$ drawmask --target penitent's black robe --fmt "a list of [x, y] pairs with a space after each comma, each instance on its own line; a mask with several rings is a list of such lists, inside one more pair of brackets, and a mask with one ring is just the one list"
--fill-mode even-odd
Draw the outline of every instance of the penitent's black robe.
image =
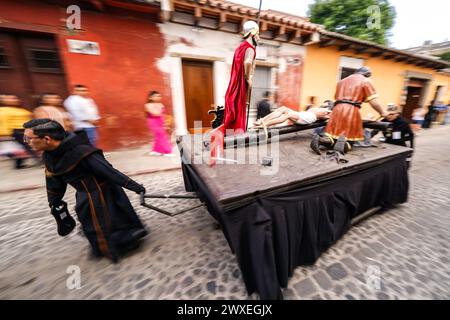
[[70, 134], [60, 145], [56, 150], [44, 152], [43, 157], [46, 168], [46, 181], [49, 206], [58, 205], [64, 196], [68, 184], [76, 189], [76, 206], [75, 210], [84, 232], [90, 243], [94, 254], [98, 256], [106, 256], [116, 262], [120, 255], [138, 246], [139, 240], [148, 233], [139, 219], [122, 187], [137, 192], [142, 189], [140, 185], [125, 175], [113, 168], [111, 164], [104, 158], [102, 151], [90, 145], [84, 131], [77, 134]]

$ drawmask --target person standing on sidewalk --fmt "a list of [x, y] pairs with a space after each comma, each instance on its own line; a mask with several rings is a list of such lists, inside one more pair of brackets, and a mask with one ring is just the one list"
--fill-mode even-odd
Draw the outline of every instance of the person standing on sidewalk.
[[52, 214], [56, 220], [58, 227], [58, 235], [63, 236], [67, 235], [75, 228], [75, 221], [70, 215], [67, 209], [67, 205], [63, 200], [68, 183], [76, 189], [76, 213], [95, 256], [106, 256], [116, 263], [121, 255], [139, 246], [141, 238], [145, 237], [148, 233], [133, 208], [122, 187], [140, 194], [146, 192], [144, 187], [114, 168], [105, 158], [101, 150], [94, 147], [88, 141], [86, 132], [81, 131], [76, 134], [66, 132], [58, 122], [48, 119], [35, 119], [24, 123], [25, 133], [24, 139], [34, 150], [43, 151], [43, 158], [45, 166], [47, 195]]
[[15, 160], [15, 168], [18, 169], [26, 168], [24, 162], [27, 157], [33, 158], [38, 165], [39, 161], [39, 156], [28, 145], [23, 142], [24, 131], [22, 125], [24, 122], [32, 119], [32, 113], [21, 106], [21, 100], [15, 95], [5, 94], [7, 95], [0, 95], [0, 141], [7, 141], [11, 142], [14, 141], [18, 148], [13, 147], [14, 151], [9, 156]]
[[62, 100], [60, 96], [56, 94], [52, 93], [46, 93], [41, 96], [39, 107], [38, 107], [33, 110], [33, 114], [35, 119], [46, 119], [46, 118], [57, 121], [64, 127], [65, 131], [73, 132], [73, 125], [72, 118], [69, 112], [66, 111], [62, 105]]
[[421, 106], [417, 106], [414, 110], [412, 114], [412, 123], [411, 127], [412, 127], [415, 134], [416, 134], [417, 136], [420, 131], [425, 119], [424, 116], [424, 110]]
[[92, 98], [90, 97], [88, 88], [83, 85], [79, 84], [74, 86], [73, 94], [64, 101], [64, 106], [71, 114], [75, 131], [85, 131], [91, 144], [95, 147], [97, 144], [98, 136], [97, 127], [100, 119], [97, 106]]
[[159, 155], [172, 156], [172, 146], [169, 138], [164, 127], [165, 117], [164, 111], [165, 111], [164, 105], [161, 102], [161, 97], [160, 93], [156, 91], [151, 91], [148, 97], [148, 101], [145, 105], [145, 109], [147, 114], [147, 124], [149, 128], [154, 134], [154, 142], [152, 152], [151, 150], [150, 155]]

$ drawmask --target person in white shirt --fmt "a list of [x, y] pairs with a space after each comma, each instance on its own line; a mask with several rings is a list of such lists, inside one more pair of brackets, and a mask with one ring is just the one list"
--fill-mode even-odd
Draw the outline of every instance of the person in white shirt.
[[98, 139], [97, 126], [100, 119], [97, 106], [92, 98], [90, 98], [88, 88], [83, 85], [79, 84], [74, 86], [73, 94], [64, 101], [64, 105], [71, 115], [73, 120], [74, 131], [85, 131], [91, 144], [95, 147]]

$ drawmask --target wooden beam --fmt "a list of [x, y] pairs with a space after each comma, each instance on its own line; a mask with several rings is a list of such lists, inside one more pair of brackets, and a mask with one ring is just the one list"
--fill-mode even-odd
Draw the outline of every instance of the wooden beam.
[[371, 53], [370, 56], [373, 57], [378, 57], [383, 55], [383, 51], [375, 51]]
[[219, 21], [217, 25], [217, 29], [222, 29], [225, 24], [227, 21], [227, 16], [226, 12], [222, 11], [221, 13], [220, 11], [220, 17]]
[[243, 28], [244, 23], [248, 20], [244, 17], [243, 16], [241, 20], [240, 20], [238, 33], [242, 34]]
[[280, 26], [282, 27], [278, 28], [278, 31], [276, 37], [284, 36], [286, 34], [286, 30], [285, 26]]
[[281, 26], [276, 30], [274, 30], [274, 35], [273, 40], [282, 41], [286, 42], [289, 41], [289, 32], [286, 32], [286, 28], [285, 26]]
[[383, 56], [383, 59], [388, 60], [393, 59], [396, 55], [391, 53], [389, 54], [387, 54]]
[[171, 21], [172, 17], [173, 11], [169, 11], [161, 10], [160, 17], [160, 19], [162, 23], [165, 22]]
[[346, 44], [344, 45], [340, 45], [338, 48], [339, 51], [342, 51], [350, 49], [352, 45], [350, 44]]
[[302, 34], [300, 38], [300, 43], [303, 44], [309, 41], [310, 39], [310, 34]]
[[306, 45], [310, 45], [314, 44], [319, 43], [320, 39], [320, 37], [317, 32], [309, 33], [307, 37], [302, 37], [303, 42], [301, 43], [306, 46]]
[[416, 66], [421, 67], [426, 65], [426, 62], [422, 61], [417, 61], [415, 64]]
[[201, 7], [197, 6], [196, 8], [195, 6], [194, 12], [194, 16], [196, 23], [198, 23], [202, 17], [202, 11]]
[[155, 5], [151, 5], [143, 3], [134, 3], [124, 2], [117, 0], [102, 0], [102, 3], [116, 8], [125, 9], [133, 11], [135, 11], [147, 13], [159, 13], [160, 9], [160, 7]]
[[365, 52], [369, 49], [366, 47], [358, 47], [360, 48], [356, 48], [355, 51], [357, 54], [360, 54]]
[[268, 25], [266, 21], [262, 21], [261, 24], [260, 31], [262, 32], [267, 31], [268, 27]]
[[429, 64], [429, 68], [436, 69], [442, 68], [440, 65], [432, 62]]
[[294, 42], [298, 44], [299, 44], [303, 43], [301, 41], [302, 34], [300, 29], [297, 29], [293, 32], [292, 32], [288, 40], [288, 42]]
[[327, 47], [333, 45], [337, 44], [336, 43], [336, 40], [334, 39], [330, 39], [323, 41], [320, 43], [320, 47]]

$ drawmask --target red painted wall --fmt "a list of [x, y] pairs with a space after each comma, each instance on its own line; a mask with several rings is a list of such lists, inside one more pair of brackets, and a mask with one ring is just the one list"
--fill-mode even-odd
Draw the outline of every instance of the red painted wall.
[[[83, 10], [81, 12], [81, 30], [71, 35], [65, 26], [65, 20], [68, 16], [65, 8], [38, 1], [24, 1], [0, 1], [0, 19], [9, 23], [27, 24], [31, 30], [46, 27], [52, 29], [55, 34], [64, 66], [69, 89], [75, 84], [83, 84], [89, 87], [92, 96], [98, 105], [102, 119], [100, 123], [100, 147], [106, 150], [135, 146], [150, 143], [151, 135], [146, 126], [144, 106], [148, 92], [152, 90], [160, 91], [167, 111], [171, 113], [170, 84], [168, 76], [157, 69], [157, 60], [164, 56], [165, 48], [164, 40], [155, 22], [151, 21], [151, 16], [142, 17], [132, 14], [116, 14]], [[66, 39], [72, 39], [99, 42], [100, 56], [72, 53], [68, 52]]]
[[291, 108], [297, 110], [301, 110], [300, 105], [300, 99], [303, 70], [303, 57], [300, 55], [287, 55], [282, 57], [286, 60], [286, 68], [284, 72], [278, 73], [277, 78], [277, 85], [278, 89], [277, 94], [277, 103]]

